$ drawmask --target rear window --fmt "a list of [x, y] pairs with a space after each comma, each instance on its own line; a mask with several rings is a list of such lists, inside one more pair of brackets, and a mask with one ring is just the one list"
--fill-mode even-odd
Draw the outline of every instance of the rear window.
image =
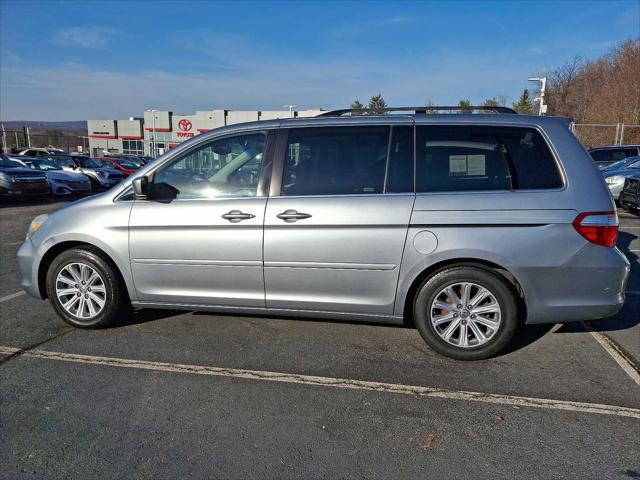
[[617, 148], [613, 149], [605, 149], [597, 150], [590, 152], [590, 153], [595, 162], [614, 162], [619, 161], [626, 158], [638, 155], [638, 149], [634, 148]]
[[562, 178], [556, 162], [542, 136], [534, 129], [513, 127], [463, 126], [418, 126], [416, 134], [416, 192], [538, 189], [558, 188], [562, 186]]

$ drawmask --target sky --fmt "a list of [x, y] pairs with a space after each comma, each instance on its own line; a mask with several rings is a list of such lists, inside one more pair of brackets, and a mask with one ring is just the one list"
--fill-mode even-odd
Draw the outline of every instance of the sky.
[[462, 98], [477, 103], [500, 94], [516, 99], [524, 88], [535, 87], [526, 78], [547, 72], [577, 55], [589, 59], [598, 57], [623, 40], [640, 36], [640, 1], [566, 1], [338, 2], [293, 2], [121, 1], [60, 1], [0, 0], [0, 120], [76, 120], [138, 116], [147, 108], [184, 113], [221, 108], [236, 110], [284, 110], [283, 105], [295, 104], [298, 110], [309, 108], [345, 108], [357, 98], [365, 104], [372, 95], [381, 93], [390, 106], [403, 106], [456, 104]]

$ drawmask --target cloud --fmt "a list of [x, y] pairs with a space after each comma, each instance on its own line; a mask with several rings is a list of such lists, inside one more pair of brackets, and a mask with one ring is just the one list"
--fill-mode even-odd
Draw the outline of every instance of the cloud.
[[69, 27], [56, 30], [51, 39], [53, 44], [64, 46], [68, 46], [84, 48], [103, 48], [107, 46], [111, 37], [117, 33], [117, 30], [108, 27], [98, 26], [87, 26], [83, 27]]
[[539, 45], [532, 45], [534, 46], [530, 46], [527, 50], [528, 55], [541, 55], [545, 53], [544, 49]]
[[501, 54], [467, 57], [444, 50], [435, 56], [417, 58], [410, 63], [399, 59], [390, 62], [364, 58], [302, 59], [274, 56], [257, 61], [240, 56], [238, 62], [229, 62], [226, 68], [196, 68], [189, 72], [184, 69], [119, 71], [114, 69], [95, 69], [81, 64], [39, 65], [4, 68], [0, 76], [0, 117], [6, 119], [61, 120], [97, 118], [125, 118], [130, 115], [139, 115], [146, 109], [154, 108], [183, 113], [219, 108], [257, 110], [281, 109], [282, 104], [296, 103], [299, 109], [319, 107], [336, 108], [347, 106], [356, 98], [364, 101], [381, 91], [389, 105], [422, 105], [429, 99], [440, 104], [455, 104], [461, 98], [469, 98], [475, 101], [501, 94], [515, 96], [526, 82], [532, 66], [506, 60]]

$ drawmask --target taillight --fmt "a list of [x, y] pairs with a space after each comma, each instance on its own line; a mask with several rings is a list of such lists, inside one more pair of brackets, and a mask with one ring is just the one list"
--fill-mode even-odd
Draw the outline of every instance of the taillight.
[[573, 222], [573, 226], [579, 234], [592, 243], [606, 247], [615, 247], [618, 231], [618, 217], [615, 211], [608, 212], [585, 212], [578, 215]]

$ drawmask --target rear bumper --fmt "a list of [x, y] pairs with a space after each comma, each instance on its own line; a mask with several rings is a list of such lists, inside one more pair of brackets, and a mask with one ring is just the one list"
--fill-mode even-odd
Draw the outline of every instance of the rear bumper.
[[617, 313], [624, 306], [626, 282], [630, 269], [629, 260], [616, 248], [607, 248], [591, 244], [587, 244], [566, 263], [556, 267], [540, 267], [522, 268], [519, 277], [522, 281], [527, 305], [527, 324], [546, 323], [558, 323], [582, 320], [592, 320], [608, 317]]

